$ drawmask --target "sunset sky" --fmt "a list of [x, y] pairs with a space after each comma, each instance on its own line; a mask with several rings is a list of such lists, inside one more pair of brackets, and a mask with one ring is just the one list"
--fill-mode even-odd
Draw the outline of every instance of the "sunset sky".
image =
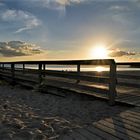
[[0, 55], [1, 61], [30, 60], [64, 59], [83, 59], [106, 58], [113, 58], [117, 61], [140, 61], [140, 0], [0, 0]]

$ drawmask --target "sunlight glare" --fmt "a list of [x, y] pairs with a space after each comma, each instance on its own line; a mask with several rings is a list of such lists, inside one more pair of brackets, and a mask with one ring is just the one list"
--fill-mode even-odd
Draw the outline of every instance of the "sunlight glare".
[[100, 72], [104, 71], [104, 67], [100, 66], [99, 66], [94, 69], [98, 72]]
[[103, 44], [98, 44], [92, 49], [91, 54], [92, 52], [92, 57], [99, 59], [104, 59], [108, 57], [108, 52], [106, 46]]

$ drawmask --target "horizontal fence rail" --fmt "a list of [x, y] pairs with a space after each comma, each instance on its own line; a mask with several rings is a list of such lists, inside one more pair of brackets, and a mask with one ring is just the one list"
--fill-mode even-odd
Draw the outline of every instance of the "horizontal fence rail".
[[140, 62], [119, 62], [115, 64], [120, 65], [129, 65], [131, 67], [136, 67], [140, 68]]
[[98, 59], [96, 60], [70, 60], [56, 61], [24, 61], [10, 62], [0, 62], [0, 64], [48, 64], [52, 65], [56, 64], [61, 65], [61, 64], [65, 65], [64, 64], [68, 65], [72, 65], [76, 64], [75, 65], [79, 64], [86, 65], [111, 65], [109, 64], [114, 63], [114, 60], [112, 59]]
[[[87, 91], [92, 91], [101, 93], [106, 94], [109, 100], [109, 102], [112, 106], [115, 102], [116, 92], [116, 83], [117, 79], [116, 68], [116, 64], [114, 60], [112, 59], [106, 59], [102, 60], [80, 60], [52, 61], [28, 61], [8, 62], [0, 62], [0, 75], [2, 78], [6, 78], [12, 82], [13, 83], [17, 82], [18, 83], [23, 83], [25, 84], [27, 82], [34, 85], [33, 83], [40, 84], [44, 83], [51, 86], [72, 88], [78, 88]], [[82, 70], [82, 66], [99, 66], [101, 65], [109, 67], [108, 76], [102, 76], [94, 74], [87, 75]], [[49, 66], [53, 66], [56, 65], [60, 67], [65, 65], [71, 67], [71, 66], [75, 67], [75, 71], [58, 70], [48, 69]], [[96, 85], [95, 87], [96, 83], [103, 84], [107, 86], [106, 88], [101, 88], [97, 86]], [[33, 69], [25, 67], [28, 65], [31, 66], [36, 65], [36, 68]]]
[[[122, 62], [120, 63], [116, 63], [117, 67], [121, 66], [122, 68], [124, 65], [124, 71], [123, 73], [119, 72], [117, 72], [117, 77], [118, 81], [117, 85], [122, 86], [131, 87], [140, 88], [140, 62]], [[125, 67], [125, 66], [127, 66], [126, 68], [129, 68], [130, 70], [131, 71], [127, 71], [127, 69], [125, 72]], [[137, 70], [133, 70], [133, 71], [130, 69], [134, 69], [135, 68], [137, 68]]]

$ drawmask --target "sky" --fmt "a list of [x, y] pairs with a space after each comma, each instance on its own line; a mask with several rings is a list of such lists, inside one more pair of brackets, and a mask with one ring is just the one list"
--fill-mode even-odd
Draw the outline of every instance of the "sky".
[[[0, 0], [0, 57], [1, 61], [5, 61], [30, 60], [45, 60], [68, 59], [95, 59], [95, 55], [94, 48], [97, 48], [101, 46], [105, 47], [108, 54], [107, 58], [112, 58], [118, 61], [140, 61], [140, 17], [139, 19], [140, 11], [140, 0]], [[100, 56], [103, 58], [105, 57], [101, 52]]]

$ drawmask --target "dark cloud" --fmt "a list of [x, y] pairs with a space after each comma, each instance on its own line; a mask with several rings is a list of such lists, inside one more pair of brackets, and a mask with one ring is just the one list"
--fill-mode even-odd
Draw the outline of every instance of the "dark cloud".
[[115, 50], [110, 50], [109, 55], [111, 57], [117, 57], [128, 56], [137, 55], [135, 54], [137, 53], [133, 52], [122, 51], [118, 49], [113, 49]]
[[39, 47], [34, 44], [30, 44], [25, 42], [17, 41], [12, 41], [8, 42], [0, 42], [0, 54], [3, 56], [8, 57], [23, 56], [27, 56], [37, 54], [43, 53], [42, 52]]

